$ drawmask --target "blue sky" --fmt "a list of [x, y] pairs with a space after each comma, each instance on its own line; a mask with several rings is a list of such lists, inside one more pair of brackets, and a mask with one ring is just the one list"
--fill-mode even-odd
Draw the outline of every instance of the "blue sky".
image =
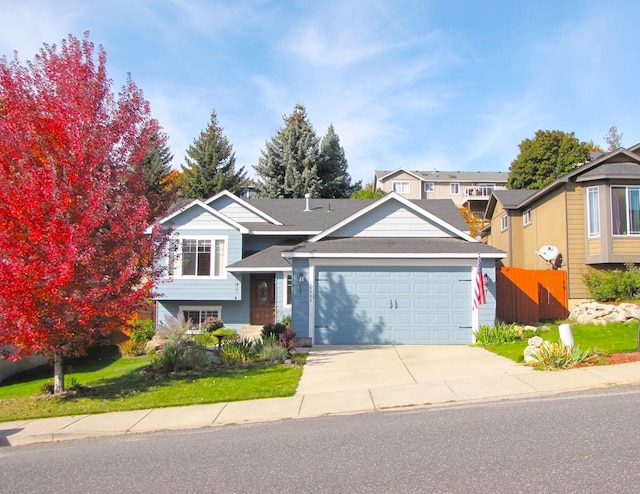
[[265, 144], [283, 125], [282, 117], [291, 113], [296, 103], [303, 103], [319, 137], [332, 122], [346, 152], [350, 173], [355, 180], [372, 181], [374, 170], [415, 169], [506, 171], [518, 152], [518, 144], [539, 129], [559, 129], [604, 146], [604, 136], [612, 125], [617, 126], [626, 147], [640, 142], [640, 120], [634, 110], [640, 98], [640, 69], [637, 33], [640, 3], [632, 0], [476, 1], [448, 0], [227, 1], [209, 0], [0, 0], [0, 54], [10, 56], [17, 50], [22, 61], [28, 60], [45, 43], [58, 43], [70, 33], [80, 38], [87, 29], [93, 42], [106, 48], [109, 74], [118, 90], [129, 73], [151, 103], [152, 112], [169, 136], [175, 169], [181, 167], [186, 148], [207, 124], [212, 108], [236, 152], [237, 162], [251, 173]]

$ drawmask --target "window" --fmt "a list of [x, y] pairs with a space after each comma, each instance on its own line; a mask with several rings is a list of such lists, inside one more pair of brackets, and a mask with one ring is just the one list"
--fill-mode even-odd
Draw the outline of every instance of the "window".
[[611, 187], [612, 215], [612, 231], [613, 235], [636, 235], [640, 234], [640, 187]]
[[531, 209], [528, 209], [523, 212], [523, 226], [527, 226], [531, 225], [532, 222]]
[[600, 216], [599, 193], [598, 187], [588, 187], [586, 192], [587, 194], [587, 199], [588, 237], [592, 238], [596, 238], [600, 236]]
[[408, 181], [394, 181], [393, 183], [392, 181], [392, 186], [393, 192], [395, 192], [401, 194], [406, 194], [410, 193], [410, 182]]
[[495, 184], [480, 183], [477, 188], [476, 193], [476, 195], [481, 196], [490, 196], [495, 188]]
[[453, 195], [458, 195], [460, 190], [460, 184], [458, 183], [451, 183], [450, 186], [450, 194]]
[[222, 239], [209, 238], [203, 239], [186, 238], [180, 241], [174, 240], [170, 241], [168, 256], [168, 274], [178, 276], [220, 277], [224, 275], [224, 267], [226, 264], [226, 257], [225, 248], [226, 240]]
[[433, 182], [426, 182], [424, 185], [424, 191], [427, 192], [434, 192], [435, 189], [434, 184]]
[[507, 214], [505, 214], [501, 216], [500, 221], [500, 227], [501, 231], [504, 231], [508, 229], [508, 218]]
[[287, 275], [284, 281], [285, 282], [284, 291], [284, 300], [283, 305], [286, 306], [291, 306], [292, 302], [292, 288], [293, 284], [292, 279], [292, 275], [290, 274], [288, 275]]
[[207, 317], [214, 317], [221, 319], [221, 306], [181, 306], [179, 310], [185, 321], [191, 321], [192, 325], [199, 329], [204, 321]]

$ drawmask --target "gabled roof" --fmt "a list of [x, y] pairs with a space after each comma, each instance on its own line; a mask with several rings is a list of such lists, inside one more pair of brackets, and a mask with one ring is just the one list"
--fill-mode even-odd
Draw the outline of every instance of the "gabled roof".
[[[413, 176], [414, 177], [419, 180], [422, 180], [422, 177], [417, 174], [420, 172], [413, 172], [401, 167], [393, 171], [389, 172], [375, 172], [378, 179], [379, 180], [383, 181], [387, 179], [396, 174], [403, 172]], [[378, 177], [378, 173], [384, 174], [385, 175], [379, 176]]]
[[[486, 217], [490, 218], [495, 208], [494, 198], [500, 201], [506, 209], [519, 209], [527, 206], [564, 184], [570, 182], [584, 182], [603, 179], [618, 178], [635, 178], [640, 179], [640, 155], [623, 148], [619, 148], [611, 152], [605, 153], [560, 177], [541, 189], [529, 190], [506, 190], [494, 191], [487, 207]], [[633, 149], [640, 149], [640, 145], [635, 145]]]
[[399, 168], [393, 171], [375, 171], [375, 176], [377, 180], [385, 180], [398, 172], [403, 171], [413, 176], [422, 181], [431, 182], [459, 182], [482, 183], [506, 183], [508, 178], [508, 172], [494, 171], [446, 171], [436, 170], [410, 171], [403, 168]]
[[276, 225], [282, 225], [279, 221], [271, 217], [265, 213], [261, 210], [255, 207], [246, 201], [238, 197], [226, 190], [224, 190], [210, 198], [205, 201], [208, 206], [223, 197], [227, 197], [238, 204], [248, 209], [257, 215], [269, 222]]
[[357, 212], [310, 239], [311, 242], [319, 241], [358, 219], [386, 203], [392, 201], [398, 202], [408, 209], [412, 211], [417, 215], [422, 217], [436, 224], [445, 230], [450, 232], [459, 237], [472, 242], [477, 242], [477, 240], [467, 234], [463, 231], [448, 223], [443, 219], [426, 210], [398, 194], [392, 192]]
[[281, 226], [276, 228], [271, 225], [263, 223], [242, 223], [253, 233], [267, 232], [275, 234], [279, 232], [287, 234], [294, 232], [308, 235], [317, 234], [358, 211], [367, 205], [373, 203], [375, 200], [329, 199], [310, 198], [310, 210], [306, 211], [306, 199], [249, 199], [245, 201], [280, 222]]
[[[201, 201], [196, 199], [181, 207], [172, 213], [158, 221], [158, 224], [163, 225], [168, 223], [181, 214], [188, 210], [196, 207], [200, 207], [213, 216], [235, 228], [242, 233], [248, 233], [248, 229], [242, 225], [229, 218], [223, 214], [217, 211]], [[147, 231], [150, 232], [150, 227]]]
[[486, 219], [492, 216], [498, 201], [502, 204], [504, 209], [517, 209], [518, 205], [537, 192], [537, 188], [533, 190], [517, 189], [511, 190], [494, 190], [488, 202], [485, 214]]

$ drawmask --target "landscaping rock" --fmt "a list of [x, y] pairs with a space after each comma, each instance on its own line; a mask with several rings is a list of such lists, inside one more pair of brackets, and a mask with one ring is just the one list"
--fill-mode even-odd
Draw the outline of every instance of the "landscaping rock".
[[583, 324], [591, 323], [604, 325], [610, 322], [636, 322], [640, 321], [640, 307], [636, 304], [627, 303], [615, 304], [609, 304], [597, 302], [587, 302], [576, 306], [571, 312], [569, 316], [569, 320], [574, 320], [578, 323]]
[[539, 336], [535, 336], [531, 338], [529, 338], [527, 342], [529, 346], [534, 346], [535, 348], [539, 348], [543, 343], [544, 340]]
[[524, 363], [527, 364], [535, 361], [534, 355], [543, 344], [544, 340], [538, 336], [533, 337], [528, 339], [528, 345], [524, 351]]

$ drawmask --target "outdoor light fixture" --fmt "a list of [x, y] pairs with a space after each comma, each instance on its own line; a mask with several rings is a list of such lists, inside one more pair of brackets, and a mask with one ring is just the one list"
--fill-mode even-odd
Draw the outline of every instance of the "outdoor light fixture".
[[485, 285], [486, 283], [487, 285], [490, 281], [488, 274], [484, 273], [483, 276]]
[[303, 284], [304, 282], [304, 273], [300, 272], [298, 278], [298, 282], [299, 284]]

